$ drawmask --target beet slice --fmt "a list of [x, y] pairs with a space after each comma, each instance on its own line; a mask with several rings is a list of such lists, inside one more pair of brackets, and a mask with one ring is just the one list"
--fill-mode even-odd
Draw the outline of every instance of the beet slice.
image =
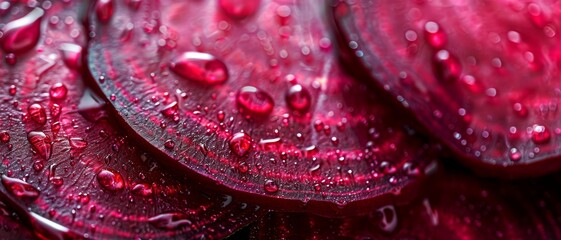
[[558, 119], [559, 89], [557, 60], [560, 56], [557, 31], [561, 26], [559, 8], [548, 3], [525, 1], [520, 2], [500, 1], [472, 2], [456, 1], [360, 1], [351, 2], [337, 1], [332, 9], [333, 17], [348, 61], [354, 65], [357, 71], [365, 71], [376, 84], [392, 94], [406, 107], [433, 133], [446, 143], [466, 162], [479, 172], [506, 177], [513, 177], [544, 174], [559, 169], [561, 123]]
[[[217, 1], [191, 1], [187, 2], [165, 1], [145, 1], [135, 6], [113, 1], [113, 17], [107, 22], [97, 14], [90, 16], [91, 40], [88, 56], [89, 68], [95, 81], [126, 125], [153, 148], [165, 155], [161, 159], [187, 175], [200, 177], [226, 191], [277, 210], [303, 210], [325, 215], [334, 215], [345, 212], [360, 212], [388, 202], [408, 200], [427, 172], [434, 170], [433, 145], [411, 128], [405, 119], [383, 100], [343, 73], [337, 62], [322, 13], [324, 6], [310, 1], [233, 1]], [[237, 5], [241, 10], [228, 9]]]
[[[1, 21], [5, 24], [2, 40], [4, 61], [0, 62], [0, 178], [0, 200], [16, 213], [23, 225], [30, 227], [36, 236], [43, 239], [122, 238], [134, 239], [177, 238], [222, 238], [255, 220], [262, 212], [258, 207], [237, 201], [230, 196], [208, 191], [194, 183], [163, 171], [154, 158], [120, 132], [120, 126], [111, 121], [104, 109], [104, 102], [85, 87], [80, 66], [82, 50], [86, 40], [79, 14], [84, 6], [80, 6], [80, 1], [46, 1], [35, 6], [31, 1], [25, 5], [20, 3], [2, 4], [2, 8], [8, 7], [0, 16]], [[0, 221], [4, 226], [0, 232], [4, 238], [14, 235], [11, 239], [29, 239], [27, 232], [13, 233], [13, 221], [4, 217], [3, 205], [0, 205]], [[20, 47], [12, 54], [7, 51], [15, 50], [8, 41], [21, 42], [31, 37], [37, 38]], [[7, 30], [11, 23], [23, 19], [26, 24]], [[33, 14], [43, 14], [38, 17]]]
[[283, 239], [558, 239], [561, 235], [561, 221], [558, 217], [561, 212], [561, 193], [557, 187], [561, 180], [560, 174], [539, 179], [521, 182], [498, 182], [494, 180], [479, 179], [452, 171], [437, 179], [418, 201], [405, 207], [386, 206], [363, 216], [340, 218], [327, 218], [301, 213], [270, 213], [253, 226], [251, 231], [253, 239], [263, 239], [270, 235]]

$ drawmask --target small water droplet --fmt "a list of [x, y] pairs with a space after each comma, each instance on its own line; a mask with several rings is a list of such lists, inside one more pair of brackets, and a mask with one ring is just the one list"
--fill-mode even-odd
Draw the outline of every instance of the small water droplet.
[[27, 138], [31, 145], [34, 151], [38, 153], [44, 160], [48, 160], [49, 159], [51, 155], [52, 145], [50, 137], [46, 136], [45, 133], [38, 131], [33, 131], [28, 134]]
[[0, 141], [4, 143], [5, 143], [9, 142], [11, 137], [10, 138], [10, 134], [6, 131], [1, 131], [0, 134]]
[[113, 15], [114, 9], [112, 0], [98, 0], [95, 9], [96, 15], [99, 22], [104, 23], [104, 24], [109, 22]]
[[248, 135], [242, 132], [238, 132], [233, 135], [229, 142], [230, 149], [237, 155], [240, 156], [245, 156], [252, 148], [252, 138]]
[[77, 137], [73, 137], [69, 139], [69, 143], [72, 148], [77, 149], [82, 149], [86, 147], [87, 147], [88, 143], [82, 138]]
[[39, 190], [28, 183], [22, 180], [16, 178], [12, 178], [5, 175], [2, 175], [2, 183], [7, 190], [13, 195], [19, 198], [35, 200], [40, 194]]
[[28, 108], [28, 113], [31, 118], [37, 123], [42, 125], [46, 123], [47, 119], [46, 112], [43, 106], [37, 103], [33, 103], [35, 104], [31, 104]]
[[286, 101], [289, 107], [295, 110], [303, 112], [308, 110], [311, 104], [311, 97], [309, 91], [301, 85], [299, 84], [298, 84], [291, 86], [286, 95]]
[[456, 57], [446, 50], [440, 50], [435, 54], [435, 58], [433, 60], [433, 66], [434, 72], [437, 78], [438, 79], [445, 82], [452, 82], [458, 79], [462, 72], [462, 67], [460, 61]]
[[10, 22], [5, 25], [2, 29], [3, 34], [1, 38], [2, 47], [6, 52], [15, 53], [23, 52], [27, 51], [31, 49], [36, 45], [39, 40], [41, 33], [41, 20], [44, 14], [44, 10], [40, 8], [35, 8], [29, 13], [23, 17]]
[[279, 189], [277, 183], [272, 180], [266, 180], [264, 184], [264, 190], [269, 193], [276, 193]]
[[444, 47], [446, 45], [447, 41], [447, 36], [441, 28], [438, 23], [431, 21], [430, 21], [426, 23], [424, 27], [426, 40], [429, 44], [429, 45], [435, 49], [440, 49]]
[[233, 18], [238, 19], [242, 19], [252, 15], [256, 12], [260, 5], [261, 0], [219, 0], [219, 5], [224, 13]]
[[102, 169], [97, 175], [97, 179], [99, 184], [104, 188], [111, 191], [118, 191], [124, 188], [125, 184], [124, 180], [121, 175], [121, 174], [113, 170], [107, 169]]
[[132, 193], [138, 196], [147, 197], [151, 196], [153, 193], [152, 187], [148, 184], [144, 183], [140, 183], [135, 185], [134, 185], [132, 189]]
[[511, 161], [519, 161], [521, 159], [522, 155], [520, 151], [516, 148], [511, 148], [509, 151], [509, 157]]
[[180, 213], [165, 213], [154, 216], [148, 219], [149, 223], [158, 228], [169, 230], [177, 229], [178, 228], [185, 225], [191, 225], [192, 223], [191, 221], [186, 218], [187, 217]]
[[549, 142], [551, 135], [550, 131], [545, 126], [535, 124], [537, 125], [534, 125], [533, 124], [531, 137], [533, 142], [537, 144], [543, 144]]
[[179, 104], [175, 101], [171, 103], [163, 107], [163, 108], [161, 111], [162, 114], [167, 117], [172, 117], [178, 114], [179, 109], [178, 105]]
[[5, 60], [7, 64], [11, 65], [15, 65], [17, 62], [17, 56], [13, 53], [7, 53], [5, 56]]
[[236, 99], [238, 105], [244, 110], [251, 114], [263, 115], [267, 115], [271, 113], [274, 107], [274, 102], [269, 94], [255, 87], [251, 86], [246, 86], [241, 88], [238, 92]]
[[165, 141], [164, 146], [165, 148], [169, 149], [173, 149], [175, 146], [175, 142], [173, 140], [169, 139]]
[[67, 86], [62, 83], [56, 83], [52, 85], [49, 91], [49, 95], [51, 99], [58, 100], [62, 100], [66, 98], [68, 91]]
[[12, 97], [13, 96], [17, 93], [17, 87], [14, 85], [10, 85], [9, 89], [9, 93]]
[[198, 52], [185, 52], [172, 60], [170, 64], [170, 70], [182, 77], [188, 79], [202, 83], [212, 85], [223, 83], [229, 79], [228, 70], [225, 64], [210, 54]]

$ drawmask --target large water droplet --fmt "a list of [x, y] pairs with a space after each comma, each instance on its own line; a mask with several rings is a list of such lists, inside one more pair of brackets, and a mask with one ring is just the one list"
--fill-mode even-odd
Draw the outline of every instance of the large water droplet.
[[102, 169], [97, 175], [97, 179], [99, 184], [104, 188], [111, 191], [117, 191], [123, 189], [125, 185], [124, 179], [122, 178], [121, 174], [113, 170], [107, 169]]
[[43, 125], [46, 123], [47, 119], [46, 112], [45, 108], [41, 105], [37, 103], [33, 103], [35, 104], [31, 104], [28, 108], [28, 113], [31, 118], [37, 123], [41, 125]]
[[253, 15], [258, 9], [260, 4], [260, 0], [219, 0], [219, 4], [222, 10], [229, 16], [233, 18], [241, 19]]
[[190, 225], [192, 224], [190, 220], [189, 220], [185, 218], [187, 217], [180, 213], [165, 213], [154, 216], [148, 219], [149, 223], [158, 228], [170, 230], [176, 229], [182, 226], [186, 225]]
[[295, 110], [303, 112], [308, 110], [310, 106], [311, 102], [311, 97], [309, 91], [301, 85], [300, 84], [296, 84], [291, 87], [288, 91], [286, 95], [286, 101], [289, 107]]
[[196, 81], [201, 83], [213, 85], [216, 84], [220, 84], [224, 82], [228, 79], [228, 70], [225, 64], [221, 61], [217, 59], [212, 55], [206, 53], [194, 52], [185, 52], [172, 60], [170, 64], [170, 70], [184, 78]]
[[113, 2], [112, 0], [98, 0], [95, 9], [96, 15], [98, 20], [102, 23], [108, 23], [110, 20], [112, 16], [114, 11]]
[[10, 22], [5, 25], [2, 29], [3, 34], [1, 38], [2, 47], [6, 52], [15, 53], [27, 51], [31, 49], [36, 45], [39, 40], [41, 33], [41, 28], [40, 30], [42, 16], [44, 15], [44, 11], [40, 8], [35, 8], [29, 13], [23, 17]]
[[246, 111], [251, 114], [263, 115], [267, 115], [271, 113], [274, 107], [274, 102], [269, 94], [255, 87], [251, 86], [245, 86], [239, 90], [236, 99], [238, 105]]
[[52, 85], [49, 91], [50, 98], [56, 100], [62, 100], [66, 98], [68, 91], [67, 86], [62, 83], [56, 83]]
[[40, 191], [36, 188], [22, 180], [16, 178], [12, 178], [5, 175], [2, 175], [2, 183], [7, 190], [13, 195], [19, 198], [31, 199], [32, 200], [36, 199], [39, 195]]
[[240, 133], [235, 133], [232, 137], [229, 142], [230, 149], [237, 155], [239, 156], [243, 156], [245, 155], [251, 150], [252, 146], [252, 138], [246, 134], [242, 132], [238, 132]]
[[51, 155], [52, 145], [50, 137], [49, 137], [42, 132], [38, 131], [33, 131], [28, 134], [27, 138], [31, 145], [34, 151], [41, 156], [44, 160], [48, 160], [49, 159]]

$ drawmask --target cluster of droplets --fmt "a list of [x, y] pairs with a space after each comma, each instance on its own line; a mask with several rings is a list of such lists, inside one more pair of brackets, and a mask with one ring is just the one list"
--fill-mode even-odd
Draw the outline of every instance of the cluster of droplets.
[[[491, 135], [497, 133], [508, 140], [512, 146], [500, 148], [511, 161], [520, 161], [525, 155], [531, 159], [537, 155], [540, 147], [551, 142], [555, 131], [549, 128], [547, 122], [543, 120], [556, 111], [557, 105], [556, 100], [547, 100], [541, 103], [534, 103], [542, 98], [536, 95], [524, 100], [519, 95], [524, 93], [501, 92], [502, 88], [510, 89], [500, 85], [499, 80], [511, 74], [520, 74], [514, 78], [544, 72], [544, 54], [536, 50], [538, 46], [548, 47], [549, 42], [556, 37], [555, 22], [543, 10], [539, 4], [531, 3], [516, 5], [512, 10], [524, 18], [525, 23], [515, 22], [520, 20], [513, 20], [512, 29], [500, 33], [490, 32], [487, 39], [490, 43], [480, 43], [492, 49], [487, 54], [497, 54], [494, 48], [500, 48], [498, 54], [503, 56], [490, 57], [490, 66], [479, 65], [486, 59], [479, 59], [475, 56], [457, 56], [455, 50], [461, 53], [462, 49], [453, 49], [450, 42], [454, 36], [450, 36], [441, 24], [436, 21], [428, 20], [423, 23], [421, 32], [410, 28], [404, 31], [404, 37], [406, 44], [406, 55], [417, 58], [422, 51], [428, 51], [420, 45], [425, 44], [429, 47], [428, 53], [433, 74], [441, 87], [447, 89], [454, 99], [465, 93], [458, 92], [457, 83], [464, 87], [468, 97], [472, 94], [482, 96], [481, 100], [472, 97], [474, 104], [468, 105], [471, 109], [460, 106], [457, 112], [459, 117], [468, 125], [464, 132], [454, 132], [453, 136], [463, 146], [469, 146], [464, 149], [478, 157], [488, 150], [486, 146], [491, 139]], [[494, 121], [505, 121], [496, 123], [506, 126], [503, 131], [473, 128], [472, 122], [489, 121], [476, 119], [479, 115], [473, 114], [469, 111], [481, 111], [480, 115], [486, 114], [493, 115], [503, 114], [502, 110], [494, 113], [490, 110], [494, 104], [510, 104], [512, 111], [503, 113], [517, 117], [513, 120], [503, 120], [502, 116], [487, 117]], [[516, 146], [522, 137], [532, 142], [535, 147]], [[433, 114], [436, 119], [450, 121], [440, 110], [436, 109]], [[524, 28], [528, 18], [535, 29], [522, 32], [515, 30]], [[491, 78], [488, 84], [496, 84], [497, 88], [483, 85], [488, 81], [477, 78]], [[479, 133], [480, 146], [471, 145]], [[527, 69], [509, 69], [517, 65], [529, 67]], [[537, 28], [537, 35], [529, 37], [527, 32], [534, 32]], [[511, 95], [511, 99], [507, 102], [500, 99]], [[533, 104], [532, 110], [523, 101]], [[448, 29], [455, 34], [462, 32], [452, 29]], [[515, 123], [522, 120], [526, 126]], [[485, 76], [493, 72], [497, 73], [493, 76]], [[404, 80], [407, 79], [407, 74], [403, 72]], [[541, 116], [534, 117], [532, 111]], [[527, 91], [524, 89], [507, 91]], [[412, 19], [419, 17], [411, 15]]]

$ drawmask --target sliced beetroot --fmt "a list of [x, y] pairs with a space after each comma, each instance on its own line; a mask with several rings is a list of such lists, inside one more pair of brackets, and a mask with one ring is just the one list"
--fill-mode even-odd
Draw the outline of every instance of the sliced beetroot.
[[362, 216], [341, 218], [326, 218], [300, 213], [270, 213], [252, 227], [252, 239], [262, 239], [273, 236], [283, 239], [557, 239], [561, 237], [561, 221], [558, 216], [561, 212], [561, 193], [558, 186], [561, 182], [561, 175], [549, 176], [545, 178], [523, 182], [498, 182], [494, 180], [484, 180], [453, 172], [436, 179], [430, 190], [424, 193], [420, 199], [409, 206], [401, 207], [389, 205]]
[[[179, 238], [222, 238], [253, 221], [262, 213], [256, 207], [238, 201], [230, 196], [208, 191], [185, 179], [164, 172], [153, 157], [120, 132], [120, 127], [108, 119], [103, 107], [104, 103], [90, 91], [86, 90], [81, 74], [80, 64], [82, 48], [85, 44], [85, 34], [79, 21], [80, 1], [71, 2], [57, 1], [34, 6], [31, 2], [25, 5], [13, 2], [2, 7], [9, 7], [0, 17], [0, 21], [9, 23], [31, 12], [43, 11], [44, 15], [39, 22], [40, 33], [25, 36], [38, 37], [37, 43], [0, 64], [0, 177], [0, 200], [7, 205], [0, 204], [0, 237], [8, 239], [31, 239], [29, 231], [12, 232], [24, 226], [28, 226], [39, 239], [80, 239], [84, 238], [103, 239], [125, 238], [130, 239]], [[12, 224], [12, 218], [22, 222], [19, 227]], [[4, 50], [1, 56], [8, 56]]]
[[347, 60], [359, 71], [365, 70], [375, 83], [392, 94], [405, 106], [433, 133], [445, 142], [464, 160], [480, 172], [503, 176], [518, 176], [543, 174], [560, 168], [559, 155], [561, 151], [561, 123], [558, 112], [559, 98], [559, 36], [556, 32], [561, 27], [559, 6], [541, 1], [467, 1], [361, 1], [348, 2], [338, 1], [333, 8], [333, 15], [341, 41], [345, 47]]
[[[360, 212], [391, 201], [408, 200], [427, 172], [435, 169], [431, 151], [434, 147], [407, 125], [406, 121], [380, 98], [344, 74], [337, 64], [322, 13], [324, 6], [310, 1], [229, 1], [214, 1], [145, 1], [133, 7], [122, 1], [114, 1], [114, 14], [108, 23], [95, 14], [90, 17], [91, 39], [88, 56], [89, 67], [94, 79], [126, 125], [151, 146], [166, 155], [160, 159], [187, 175], [201, 177], [227, 191], [275, 209], [294, 210], [306, 206], [305, 210], [325, 215], [332, 215], [348, 211]], [[238, 5], [241, 10], [227, 9]]]

